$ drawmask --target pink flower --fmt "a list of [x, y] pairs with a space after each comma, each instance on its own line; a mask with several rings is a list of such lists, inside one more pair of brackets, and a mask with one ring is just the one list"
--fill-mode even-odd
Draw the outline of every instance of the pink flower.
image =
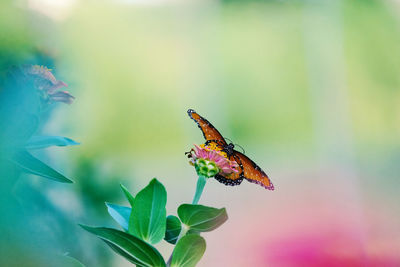
[[221, 150], [211, 146], [207, 146], [203, 144], [199, 146], [195, 145], [195, 148], [189, 152], [189, 156], [191, 159], [190, 163], [195, 166], [197, 173], [201, 175], [208, 177], [213, 177], [219, 173], [229, 174], [234, 172], [238, 172], [238, 165], [236, 161], [232, 161], [227, 158], [226, 153], [222, 152]]
[[75, 98], [67, 91], [60, 91], [58, 90], [69, 85], [61, 81], [57, 80], [51, 72], [51, 70], [44, 66], [34, 65], [28, 65], [23, 67], [23, 72], [27, 75], [33, 78], [34, 84], [37, 89], [42, 93], [44, 98], [51, 101], [58, 102], [62, 102], [67, 104], [71, 104]]

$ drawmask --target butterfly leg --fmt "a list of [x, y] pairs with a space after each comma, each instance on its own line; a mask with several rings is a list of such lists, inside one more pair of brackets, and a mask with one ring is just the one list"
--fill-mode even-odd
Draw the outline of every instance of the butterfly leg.
[[185, 154], [188, 158], [192, 158], [192, 153], [195, 152], [193, 148], [188, 152], [185, 152]]

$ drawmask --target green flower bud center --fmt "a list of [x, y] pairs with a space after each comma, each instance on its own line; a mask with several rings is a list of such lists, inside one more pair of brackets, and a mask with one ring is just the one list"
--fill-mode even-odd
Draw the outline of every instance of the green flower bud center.
[[200, 175], [207, 177], [213, 177], [220, 172], [220, 170], [218, 166], [217, 166], [215, 162], [200, 158], [196, 160], [195, 165], [196, 172]]

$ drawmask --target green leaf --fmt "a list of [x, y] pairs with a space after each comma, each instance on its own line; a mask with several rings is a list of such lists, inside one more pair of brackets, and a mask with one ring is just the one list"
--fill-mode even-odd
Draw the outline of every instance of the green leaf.
[[30, 138], [25, 146], [26, 149], [37, 149], [46, 148], [52, 146], [66, 146], [79, 145], [79, 143], [71, 139], [66, 137], [56, 136], [34, 136]]
[[134, 197], [132, 195], [124, 185], [120, 184], [120, 186], [125, 196], [129, 202], [132, 208], [134, 201]]
[[183, 204], [178, 208], [178, 215], [182, 222], [192, 230], [202, 232], [206, 232], [211, 231], [217, 228], [225, 222], [228, 218], [225, 208], [219, 209], [214, 208], [201, 205]]
[[131, 208], [123, 206], [107, 203], [106, 202], [107, 209], [108, 207], [108, 212], [111, 216], [123, 229], [127, 231], [129, 226], [129, 219], [131, 212]]
[[129, 224], [129, 233], [130, 233], [152, 244], [157, 243], [163, 239], [166, 231], [166, 206], [167, 194], [163, 185], [154, 178], [149, 184], [137, 194], [133, 204]]
[[22, 168], [23, 171], [40, 176], [53, 180], [60, 182], [67, 183], [72, 183], [72, 181], [67, 178], [44, 163], [38, 159], [34, 157], [28, 152], [26, 150], [22, 150], [15, 153], [12, 159], [12, 161]]
[[166, 230], [165, 237], [164, 239], [168, 242], [172, 244], [175, 244], [179, 235], [181, 231], [182, 227], [181, 223], [178, 217], [171, 215], [167, 217], [166, 226]]
[[158, 267], [162, 267], [166, 266], [163, 258], [159, 252], [155, 248], [149, 244], [138, 238], [125, 232], [110, 228], [100, 227], [91, 227], [83, 225], [79, 225], [84, 229], [89, 232], [99, 237], [117, 253], [124, 257], [131, 262], [139, 266]]
[[187, 235], [192, 234], [196, 235], [200, 235], [201, 232], [200, 232], [196, 230], [189, 229], [187, 232]]
[[203, 237], [196, 235], [187, 235], [179, 240], [173, 252], [172, 256], [171, 267], [194, 267], [199, 262], [203, 255], [206, 249], [206, 243]]

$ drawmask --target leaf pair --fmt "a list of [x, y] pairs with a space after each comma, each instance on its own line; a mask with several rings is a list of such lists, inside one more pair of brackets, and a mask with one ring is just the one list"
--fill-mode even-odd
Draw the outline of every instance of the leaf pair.
[[[172, 215], [167, 217], [167, 228], [165, 236], [165, 240], [168, 242], [176, 245], [172, 255], [171, 266], [178, 267], [194, 267], [204, 254], [206, 247], [206, 243], [203, 237], [198, 234], [201, 232], [206, 232], [214, 230], [224, 223], [228, 218], [225, 208], [221, 209], [218, 209], [201, 205], [182, 204], [178, 209], [178, 217]], [[187, 234], [182, 237], [182, 233], [187, 233]]]
[[164, 238], [166, 226], [166, 207], [167, 194], [163, 185], [154, 178], [151, 182], [134, 197], [129, 192], [125, 187], [121, 185], [122, 189], [132, 208], [106, 203], [109, 213], [121, 226], [126, 232], [121, 231], [114, 229], [101, 227], [97, 228], [80, 225], [86, 230], [96, 235], [100, 238], [116, 252], [138, 266], [166, 266], [164, 259], [158, 251], [151, 245], [159, 242]]
[[167, 217], [167, 224], [166, 241], [174, 245], [182, 229], [182, 223], [189, 233], [209, 232], [217, 228], [225, 222], [228, 218], [225, 208], [219, 209], [214, 208], [201, 205], [186, 204], [182, 204], [178, 209], [178, 214], [179, 218], [171, 215]]
[[23, 171], [56, 181], [64, 183], [72, 183], [72, 181], [43, 162], [36, 158], [27, 151], [27, 149], [38, 149], [45, 148], [51, 146], [62, 146], [75, 145], [80, 144], [70, 139], [65, 137], [53, 136], [35, 136], [30, 139], [25, 146], [25, 148], [19, 150], [12, 155], [11, 161], [21, 168]]
[[[228, 219], [225, 208], [219, 209], [198, 205], [183, 204], [178, 209], [178, 217], [171, 215], [166, 218], [166, 201], [167, 195], [164, 186], [154, 178], [149, 184], [134, 197], [129, 192], [125, 187], [120, 185], [132, 208], [106, 203], [109, 213], [121, 226], [125, 232], [109, 228], [97, 228], [86, 226], [81, 226], [86, 230], [96, 235], [109, 245], [114, 251], [124, 257], [131, 262], [139, 266], [163, 266], [186, 267], [194, 267], [204, 254], [206, 247], [206, 243], [203, 237], [198, 234], [201, 232], [206, 232], [214, 230], [224, 223]], [[155, 244], [164, 238], [168, 242], [172, 244], [176, 244], [170, 261], [167, 265], [161, 255], [151, 244]]]

